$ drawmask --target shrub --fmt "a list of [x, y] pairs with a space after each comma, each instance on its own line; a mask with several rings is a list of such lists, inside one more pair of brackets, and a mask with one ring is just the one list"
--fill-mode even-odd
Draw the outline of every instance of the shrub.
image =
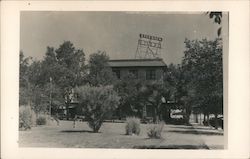
[[40, 116], [39, 114], [36, 120], [36, 124], [39, 125], [46, 125], [47, 121], [47, 116], [45, 115], [40, 114]]
[[140, 119], [135, 117], [127, 117], [126, 120], [126, 124], [125, 128], [126, 132], [126, 135], [130, 135], [134, 134], [139, 135], [140, 131]]
[[186, 125], [186, 120], [183, 118], [172, 118], [169, 123], [171, 124], [178, 125]]
[[24, 130], [31, 129], [31, 126], [34, 124], [32, 123], [34, 116], [35, 118], [34, 113], [29, 106], [20, 106], [19, 109], [19, 128], [20, 130]]
[[156, 138], [157, 139], [161, 138], [161, 134], [165, 123], [163, 122], [158, 123], [160, 124], [154, 124], [149, 127], [147, 134], [149, 138]]
[[117, 93], [114, 91], [112, 86], [104, 86], [96, 87], [84, 86], [82, 87], [76, 88], [76, 92], [78, 95], [79, 105], [82, 109], [83, 107], [84, 114], [89, 126], [93, 131], [94, 132], [98, 132], [104, 120], [108, 115], [109, 113], [114, 111], [117, 107], [120, 99]]

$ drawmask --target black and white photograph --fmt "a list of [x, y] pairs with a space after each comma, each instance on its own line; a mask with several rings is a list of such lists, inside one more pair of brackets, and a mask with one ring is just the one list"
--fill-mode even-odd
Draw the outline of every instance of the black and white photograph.
[[196, 12], [127, 12], [117, 11], [113, 12], [105, 11], [21, 11], [20, 16], [19, 103], [19, 147], [79, 148], [147, 149], [224, 149], [226, 139], [224, 134], [225, 116], [224, 112], [225, 106], [223, 100], [223, 58], [227, 52], [223, 51], [224, 40], [229, 34], [223, 30], [228, 28], [229, 13], [220, 11]]
[[1, 38], [0, 51], [1, 87], [1, 143], [0, 158], [7, 159], [42, 159], [46, 158], [61, 159], [109, 159], [215, 159], [248, 159], [250, 155], [250, 109], [249, 105], [250, 89], [250, 56], [249, 52], [250, 32], [249, 1], [241, 0], [219, 1], [202, 0], [162, 1], [141, 0], [111, 1], [100, 0], [88, 1], [69, 1], [65, 0], [51, 1], [30, 0], [16, 1], [2, 0], [0, 4]]

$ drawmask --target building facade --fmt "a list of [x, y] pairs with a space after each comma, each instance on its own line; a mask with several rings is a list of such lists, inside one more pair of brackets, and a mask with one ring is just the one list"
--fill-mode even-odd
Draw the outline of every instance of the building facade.
[[[164, 73], [167, 66], [163, 60], [161, 59], [120, 59], [118, 60], [109, 60], [109, 62], [108, 63], [114, 73], [118, 79], [122, 79], [128, 75], [129, 74], [131, 74], [137, 79], [148, 82], [158, 81], [162, 81], [163, 82]], [[152, 119], [154, 115], [155, 115], [154, 106], [150, 104], [146, 104], [143, 108], [141, 117], [144, 118], [150, 118]]]
[[129, 73], [134, 75], [134, 77], [139, 79], [152, 81], [159, 80], [163, 80], [164, 71], [166, 67], [166, 65], [162, 59], [120, 59], [118, 60], [109, 60], [108, 64], [111, 67], [113, 72], [114, 72], [118, 79], [120, 79], [124, 77], [129, 74]]

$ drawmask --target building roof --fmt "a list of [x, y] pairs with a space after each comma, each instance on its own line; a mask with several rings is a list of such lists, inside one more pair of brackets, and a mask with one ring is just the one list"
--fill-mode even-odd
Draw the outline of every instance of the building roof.
[[162, 60], [164, 59], [119, 59], [115, 60], [109, 60], [109, 62], [108, 63], [110, 67], [165, 67], [166, 65], [164, 61]]

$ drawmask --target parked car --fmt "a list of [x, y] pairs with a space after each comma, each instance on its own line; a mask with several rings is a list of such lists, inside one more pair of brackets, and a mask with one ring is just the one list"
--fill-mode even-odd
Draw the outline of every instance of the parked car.
[[[218, 129], [220, 126], [220, 128], [224, 129], [223, 122], [223, 117], [219, 117], [218, 119], [217, 117], [218, 125]], [[215, 118], [214, 117], [210, 119], [209, 120], [209, 124], [215, 128], [216, 126]]]

